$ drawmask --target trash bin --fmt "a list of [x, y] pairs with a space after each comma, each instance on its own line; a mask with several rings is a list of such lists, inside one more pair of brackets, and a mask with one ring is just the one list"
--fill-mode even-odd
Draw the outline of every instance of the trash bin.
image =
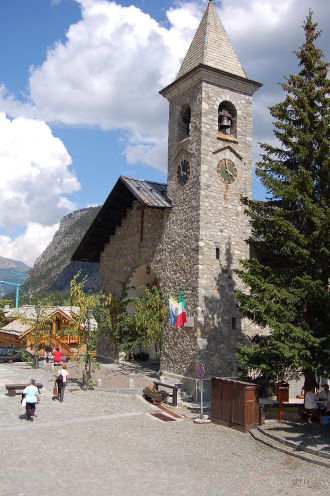
[[280, 383], [276, 383], [276, 391], [277, 401], [280, 402], [289, 402], [289, 384], [284, 382], [278, 382]]

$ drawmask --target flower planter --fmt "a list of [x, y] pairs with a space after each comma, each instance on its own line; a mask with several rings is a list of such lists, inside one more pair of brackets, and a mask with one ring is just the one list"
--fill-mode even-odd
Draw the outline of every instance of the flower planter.
[[156, 392], [150, 391], [148, 388], [144, 388], [143, 392], [144, 396], [150, 399], [154, 404], [158, 404], [162, 402], [163, 398], [163, 396], [160, 392]]

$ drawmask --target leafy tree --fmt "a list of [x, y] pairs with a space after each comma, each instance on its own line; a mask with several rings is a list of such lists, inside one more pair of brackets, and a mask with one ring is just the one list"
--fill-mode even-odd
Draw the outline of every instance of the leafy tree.
[[168, 317], [168, 310], [163, 297], [157, 286], [153, 286], [151, 289], [147, 288], [143, 297], [137, 297], [133, 299], [134, 311], [132, 318], [134, 327], [136, 332], [136, 339], [139, 345], [146, 347], [150, 346], [154, 343], [158, 362], [159, 364], [160, 358], [164, 324]]
[[155, 345], [157, 360], [159, 362], [160, 357], [164, 323], [168, 316], [168, 310], [163, 297], [157, 286], [151, 288], [146, 287], [144, 296], [131, 298], [127, 298], [125, 291], [123, 291], [123, 296], [119, 298], [109, 294], [110, 321], [108, 319], [108, 331], [111, 337], [115, 342], [118, 349], [124, 352], [131, 358], [135, 349]]
[[79, 282], [80, 272], [70, 281], [70, 292], [72, 304], [80, 309], [78, 311], [74, 316], [74, 325], [67, 331], [80, 337], [80, 343], [79, 347], [84, 349], [81, 355], [84, 362], [83, 381], [84, 384], [87, 389], [93, 389], [93, 380], [92, 375], [98, 365], [95, 357], [96, 351], [97, 341], [99, 330], [93, 317], [93, 312], [99, 305], [98, 295], [85, 293], [84, 290], [86, 279], [80, 280]]
[[4, 313], [4, 309], [5, 305], [10, 304], [10, 300], [6, 299], [0, 299], [0, 328], [6, 325], [7, 322]]
[[314, 376], [315, 371], [322, 375], [330, 375], [330, 336], [329, 332], [330, 308], [329, 280], [330, 274], [330, 244], [329, 191], [330, 179], [329, 156], [329, 83], [327, 72], [329, 64], [324, 61], [322, 51], [314, 45], [320, 34], [310, 11], [304, 24], [305, 42], [296, 53], [299, 63], [298, 75], [290, 75], [281, 85], [285, 93], [285, 100], [269, 108], [275, 124], [275, 144], [260, 144], [263, 150], [262, 159], [257, 165], [256, 173], [267, 190], [267, 201], [242, 200], [252, 224], [252, 235], [249, 241], [251, 252], [256, 254], [257, 258], [242, 261], [242, 269], [236, 271], [250, 291], [235, 293], [242, 314], [270, 332], [267, 336], [257, 335], [248, 346], [242, 346], [238, 354], [239, 361], [243, 367], [262, 371], [278, 378], [289, 379], [302, 372]]
[[45, 333], [50, 333], [53, 318], [49, 314], [49, 307], [52, 306], [52, 302], [48, 300], [45, 302], [41, 302], [23, 312], [18, 309], [13, 316], [27, 326], [27, 329], [31, 329], [28, 339], [30, 346], [34, 353], [33, 368], [39, 368], [39, 351], [44, 341]]

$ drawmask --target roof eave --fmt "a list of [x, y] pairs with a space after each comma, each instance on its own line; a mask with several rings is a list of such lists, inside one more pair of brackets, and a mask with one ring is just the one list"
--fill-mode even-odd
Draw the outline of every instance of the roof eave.
[[252, 96], [262, 85], [262, 84], [253, 80], [202, 64], [200, 64], [164, 88], [159, 92], [162, 96], [170, 100], [190, 87], [202, 81], [205, 81], [232, 89], [239, 92], [248, 94]]

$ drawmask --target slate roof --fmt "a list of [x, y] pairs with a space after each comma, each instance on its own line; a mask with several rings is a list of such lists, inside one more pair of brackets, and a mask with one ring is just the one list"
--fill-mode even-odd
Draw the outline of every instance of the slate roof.
[[159, 209], [172, 208], [171, 200], [167, 196], [167, 184], [134, 179], [124, 176], [120, 177], [91, 225], [72, 256], [71, 260], [75, 261], [90, 262], [100, 262], [100, 254], [103, 250], [105, 243], [109, 241], [109, 236], [115, 234], [115, 230], [121, 224], [122, 218], [126, 216], [127, 211], [132, 208], [133, 201], [137, 201], [142, 207]]
[[122, 176], [121, 177], [122, 182], [130, 189], [130, 191], [134, 194], [136, 198], [142, 206], [153, 208], [168, 208], [172, 207], [171, 202], [167, 196], [167, 184], [151, 182], [149, 181], [132, 179], [128, 177]]
[[185, 57], [177, 77], [177, 80], [201, 64], [241, 77], [247, 78], [246, 74], [230, 41], [221, 22], [213, 3], [210, 1]]

